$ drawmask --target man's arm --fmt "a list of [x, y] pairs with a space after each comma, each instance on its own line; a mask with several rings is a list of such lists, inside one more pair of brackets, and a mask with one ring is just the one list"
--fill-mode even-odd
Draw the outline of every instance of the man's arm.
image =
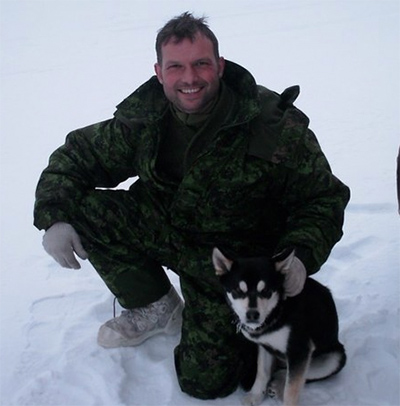
[[330, 167], [312, 131], [308, 130], [292, 151], [292, 156], [287, 158], [289, 163], [284, 170], [285, 174], [285, 186], [282, 195], [282, 203], [288, 214], [286, 229], [280, 241], [278, 250], [288, 247], [296, 247], [296, 255], [304, 264], [308, 274], [316, 273], [328, 257], [334, 245], [339, 241], [343, 234], [342, 230], [344, 219], [344, 210], [350, 198], [350, 189], [332, 174]]
[[129, 140], [130, 129], [115, 118], [71, 132], [67, 137], [65, 144], [56, 150], [50, 157], [48, 166], [42, 173], [37, 186], [34, 213], [34, 224], [39, 229], [47, 229], [56, 222], [70, 222], [69, 214], [71, 207], [77, 206], [86, 191], [100, 187], [114, 187], [128, 178], [136, 175], [134, 166], [135, 158], [135, 148]]

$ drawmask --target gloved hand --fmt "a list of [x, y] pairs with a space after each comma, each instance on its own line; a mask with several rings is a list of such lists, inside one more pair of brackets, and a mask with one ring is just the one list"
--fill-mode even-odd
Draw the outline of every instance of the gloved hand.
[[[295, 256], [295, 252], [293, 250], [286, 258], [282, 260], [278, 260], [275, 264], [276, 270], [280, 272], [285, 275], [284, 286], [286, 296], [291, 297], [298, 295], [303, 289], [307, 276], [307, 272], [301, 260]], [[278, 254], [277, 257], [281, 255], [282, 254]]]
[[75, 252], [78, 256], [78, 257], [84, 260], [88, 258], [88, 254], [83, 247], [79, 236], [75, 230], [70, 224], [62, 222], [57, 222], [50, 227], [45, 233], [43, 239], [43, 246], [46, 252], [51, 256], [63, 267], [67, 268], [78, 269], [81, 267], [74, 254]]

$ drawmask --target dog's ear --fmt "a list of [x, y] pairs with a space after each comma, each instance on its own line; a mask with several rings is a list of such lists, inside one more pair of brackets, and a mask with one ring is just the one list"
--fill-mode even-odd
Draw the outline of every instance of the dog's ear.
[[222, 253], [218, 248], [214, 248], [213, 251], [212, 256], [212, 260], [214, 267], [217, 276], [221, 276], [227, 273], [231, 268], [233, 261], [232, 261], [225, 257]]
[[287, 248], [275, 255], [272, 258], [275, 263], [275, 267], [277, 271], [283, 272], [288, 269], [289, 269], [293, 260], [295, 256], [295, 250], [292, 248]]

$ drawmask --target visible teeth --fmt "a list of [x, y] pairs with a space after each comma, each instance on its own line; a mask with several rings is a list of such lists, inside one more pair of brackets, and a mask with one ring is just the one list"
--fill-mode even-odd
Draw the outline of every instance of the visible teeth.
[[192, 89], [181, 89], [182, 92], [186, 94], [196, 93], [196, 92], [200, 91], [200, 88], [196, 88]]

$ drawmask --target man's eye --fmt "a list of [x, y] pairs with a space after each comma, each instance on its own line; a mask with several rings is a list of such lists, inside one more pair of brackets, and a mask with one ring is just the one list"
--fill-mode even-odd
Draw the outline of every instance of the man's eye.
[[200, 60], [196, 62], [195, 61], [194, 67], [199, 68], [206, 68], [210, 66], [210, 61], [204, 60]]

